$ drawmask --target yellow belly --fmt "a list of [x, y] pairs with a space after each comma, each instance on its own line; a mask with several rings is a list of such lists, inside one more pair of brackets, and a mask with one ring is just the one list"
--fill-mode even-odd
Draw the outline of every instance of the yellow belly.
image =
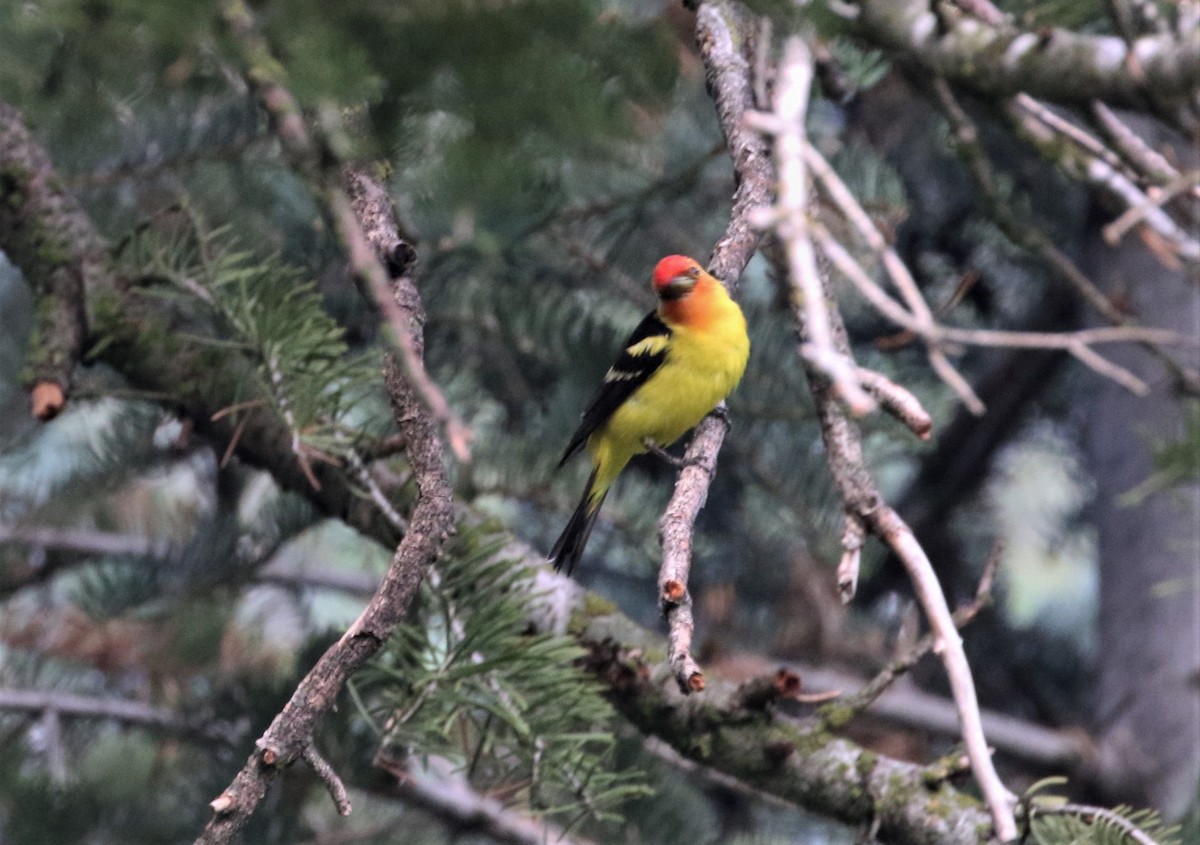
[[596, 486], [597, 491], [605, 491], [631, 457], [645, 451], [644, 441], [649, 440], [660, 446], [669, 446], [698, 424], [709, 411], [729, 395], [743, 374], [749, 356], [749, 344], [740, 310], [730, 300], [729, 304], [736, 313], [736, 319], [723, 320], [724, 330], [699, 332], [682, 327], [673, 328], [670, 352], [661, 367], [617, 409], [605, 425], [589, 438], [589, 448], [600, 471]]

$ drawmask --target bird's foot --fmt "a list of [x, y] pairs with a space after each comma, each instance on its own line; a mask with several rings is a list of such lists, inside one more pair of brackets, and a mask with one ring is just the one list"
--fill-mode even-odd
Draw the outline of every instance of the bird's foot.
[[725, 425], [727, 429], [732, 428], [732, 423], [727, 404], [723, 400], [711, 410], [709, 415], [721, 420]]
[[642, 444], [647, 452], [653, 454], [677, 469], [685, 467], [689, 462], [673, 455], [649, 438], [644, 438]]

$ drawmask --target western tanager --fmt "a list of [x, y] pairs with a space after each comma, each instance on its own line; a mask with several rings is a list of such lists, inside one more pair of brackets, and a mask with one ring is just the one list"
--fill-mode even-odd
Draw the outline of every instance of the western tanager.
[[633, 456], [647, 451], [650, 445], [668, 447], [690, 429], [731, 392], [742, 376], [750, 353], [745, 318], [722, 284], [687, 256], [674, 255], [661, 259], [653, 273], [652, 286], [660, 301], [657, 309], [646, 316], [629, 337], [622, 352], [589, 402], [561, 460], [560, 467], [586, 444], [594, 466], [580, 503], [550, 553], [556, 569], [571, 572], [579, 562], [601, 506], [612, 483]]

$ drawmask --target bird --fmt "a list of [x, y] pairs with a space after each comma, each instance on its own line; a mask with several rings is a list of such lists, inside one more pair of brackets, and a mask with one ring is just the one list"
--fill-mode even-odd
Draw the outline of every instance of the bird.
[[720, 281], [687, 256], [671, 255], [659, 260], [652, 274], [652, 287], [660, 303], [635, 328], [589, 401], [559, 463], [559, 468], [586, 446], [592, 460], [592, 470], [579, 504], [549, 553], [555, 569], [570, 575], [579, 563], [605, 497], [620, 472], [634, 455], [668, 447], [696, 425], [735, 389], [748, 363], [750, 346], [745, 317]]

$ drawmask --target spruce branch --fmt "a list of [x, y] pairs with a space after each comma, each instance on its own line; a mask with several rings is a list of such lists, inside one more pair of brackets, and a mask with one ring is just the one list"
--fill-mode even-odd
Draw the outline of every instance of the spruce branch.
[[1066, 778], [1056, 776], [1046, 778], [1032, 785], [1022, 797], [1020, 809], [1027, 832], [1038, 842], [1050, 843], [1065, 842], [1093, 842], [1117, 845], [1180, 845], [1180, 826], [1166, 824], [1156, 810], [1148, 809], [1137, 810], [1125, 805], [1110, 808], [1074, 803], [1060, 796], [1048, 793], [1049, 788], [1064, 786]]
[[539, 814], [562, 816], [586, 813], [599, 820], [610, 818], [621, 800], [645, 791], [639, 772], [614, 770], [610, 764], [615, 742], [611, 729], [614, 713], [596, 685], [579, 671], [580, 648], [572, 639], [554, 631], [530, 632], [529, 619], [540, 598], [524, 589], [533, 574], [500, 554], [506, 539], [485, 525], [463, 530], [447, 550], [444, 562], [428, 580], [414, 617], [403, 625], [384, 651], [354, 683], [354, 699], [381, 735], [375, 765], [400, 775], [419, 756], [441, 758], [464, 773], [473, 786], [491, 795], [503, 793], [519, 799]]
[[70, 231], [44, 225], [44, 221], [74, 212], [79, 205], [62, 192], [38, 189], [36, 182], [43, 174], [39, 161], [21, 161], [27, 137], [19, 113], [9, 105], [0, 102], [0, 161], [7, 165], [0, 169], [0, 245], [13, 263], [20, 268], [32, 286], [38, 305], [24, 378], [31, 392], [32, 414], [40, 420], [53, 419], [65, 406], [72, 386], [72, 370], [81, 357], [87, 331], [83, 277], [98, 257], [91, 242], [74, 240]]

